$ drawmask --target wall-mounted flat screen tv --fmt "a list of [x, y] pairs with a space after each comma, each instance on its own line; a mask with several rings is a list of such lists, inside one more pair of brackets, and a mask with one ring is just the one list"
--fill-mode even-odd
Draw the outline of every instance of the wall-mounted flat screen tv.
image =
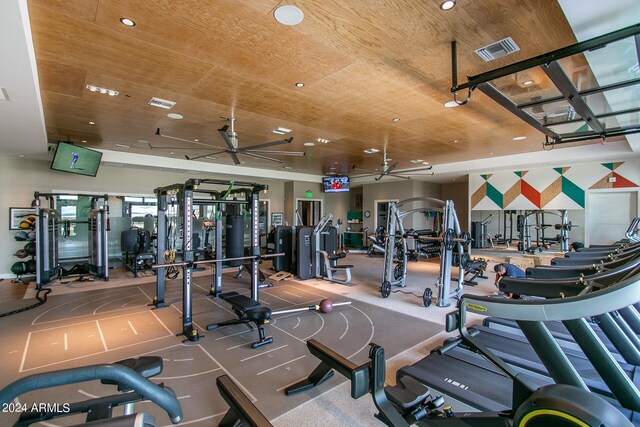
[[340, 192], [348, 192], [350, 185], [350, 180], [348, 176], [337, 176], [333, 177], [323, 177], [323, 190], [325, 193]]
[[102, 156], [101, 152], [78, 146], [68, 142], [63, 141], [59, 141], [50, 169], [60, 171], [95, 177], [99, 168]]

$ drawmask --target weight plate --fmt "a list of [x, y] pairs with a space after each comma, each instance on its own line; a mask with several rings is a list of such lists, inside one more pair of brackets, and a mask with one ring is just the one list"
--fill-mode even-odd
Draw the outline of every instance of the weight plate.
[[429, 307], [431, 304], [432, 295], [432, 291], [430, 288], [426, 288], [423, 294], [423, 303], [425, 307]]
[[382, 283], [380, 291], [381, 291], [381, 296], [384, 298], [390, 297], [389, 296], [391, 292], [391, 286], [390, 282], [386, 281]]
[[397, 280], [398, 280], [403, 277], [404, 273], [404, 264], [401, 262], [400, 262], [395, 265], [393, 275], [394, 273], [394, 279]]

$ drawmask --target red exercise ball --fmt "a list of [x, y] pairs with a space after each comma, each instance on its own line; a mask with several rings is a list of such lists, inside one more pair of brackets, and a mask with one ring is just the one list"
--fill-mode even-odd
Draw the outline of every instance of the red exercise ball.
[[323, 299], [319, 304], [320, 310], [323, 313], [328, 313], [332, 311], [333, 309], [333, 304], [331, 300], [327, 299]]

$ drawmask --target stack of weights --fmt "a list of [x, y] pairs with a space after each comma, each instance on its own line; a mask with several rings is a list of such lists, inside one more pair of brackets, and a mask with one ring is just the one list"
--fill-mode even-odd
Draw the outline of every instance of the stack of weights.
[[19, 226], [21, 230], [16, 233], [15, 238], [16, 241], [25, 241], [27, 242], [23, 248], [16, 251], [15, 256], [21, 259], [31, 257], [31, 259], [24, 261], [19, 261], [13, 264], [11, 268], [12, 273], [21, 276], [27, 274], [34, 274], [36, 271], [35, 254], [36, 250], [35, 243], [35, 227], [36, 215], [30, 215], [22, 221]]

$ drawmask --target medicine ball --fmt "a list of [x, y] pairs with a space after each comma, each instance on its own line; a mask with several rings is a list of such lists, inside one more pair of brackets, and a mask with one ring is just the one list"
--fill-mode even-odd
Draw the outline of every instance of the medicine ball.
[[28, 235], [28, 233], [24, 231], [20, 231], [15, 234], [15, 240], [18, 241], [25, 241], [29, 240]]
[[32, 240], [32, 241], [36, 240], [36, 234], [35, 230], [33, 230], [28, 233], [28, 240]]
[[26, 258], [29, 255], [25, 249], [19, 249], [14, 255], [19, 258], [22, 259]]
[[27, 270], [27, 263], [23, 261], [19, 261], [15, 263], [14, 263], [11, 268], [11, 272], [16, 275], [21, 275], [26, 274]]
[[27, 273], [35, 273], [36, 271], [36, 264], [35, 260], [32, 259], [26, 262], [26, 267]]
[[36, 247], [35, 242], [31, 241], [24, 246], [24, 250], [26, 251], [28, 255], [35, 255], [36, 249]]
[[35, 227], [34, 224], [36, 219], [35, 215], [29, 215], [26, 219], [22, 220], [19, 226], [22, 229], [30, 229]]

